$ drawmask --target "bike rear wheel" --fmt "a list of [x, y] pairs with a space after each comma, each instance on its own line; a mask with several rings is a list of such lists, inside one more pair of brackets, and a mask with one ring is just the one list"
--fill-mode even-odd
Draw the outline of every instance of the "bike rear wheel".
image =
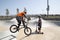
[[16, 25], [11, 25], [10, 30], [10, 32], [15, 33], [19, 30], [18, 29]]
[[29, 36], [29, 34], [30, 36], [32, 31], [31, 28], [28, 27], [24, 29], [24, 31], [25, 35]]

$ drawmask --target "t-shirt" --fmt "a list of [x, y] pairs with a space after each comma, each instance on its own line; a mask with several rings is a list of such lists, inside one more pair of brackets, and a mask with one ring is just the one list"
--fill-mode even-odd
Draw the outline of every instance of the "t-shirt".
[[16, 15], [19, 16], [23, 17], [25, 14], [24, 12], [21, 12]]
[[41, 24], [41, 19], [39, 19], [38, 22], [38, 26], [42, 25]]

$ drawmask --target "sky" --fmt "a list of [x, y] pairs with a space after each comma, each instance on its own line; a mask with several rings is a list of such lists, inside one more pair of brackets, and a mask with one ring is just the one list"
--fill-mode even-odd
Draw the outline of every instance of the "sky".
[[[19, 8], [19, 12], [23, 11], [24, 10], [24, 6], [27, 10], [27, 14], [47, 14], [46, 10], [47, 6], [47, 0], [0, 0], [0, 15], [6, 15], [6, 9], [10, 9], [9, 10], [10, 15], [16, 15], [17, 13], [16, 14], [16, 9]], [[49, 14], [60, 14], [60, 0], [49, 0], [49, 4], [50, 8], [49, 7], [50, 11], [49, 9]]]

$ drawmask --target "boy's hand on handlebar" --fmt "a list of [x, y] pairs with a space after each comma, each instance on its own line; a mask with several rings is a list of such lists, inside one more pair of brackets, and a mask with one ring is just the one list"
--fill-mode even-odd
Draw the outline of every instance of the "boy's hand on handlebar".
[[32, 19], [30, 18], [29, 16], [27, 19], [28, 21]]

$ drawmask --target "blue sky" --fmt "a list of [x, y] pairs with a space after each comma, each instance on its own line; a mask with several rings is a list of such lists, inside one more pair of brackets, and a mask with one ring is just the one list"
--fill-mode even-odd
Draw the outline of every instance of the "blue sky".
[[[48, 14], [46, 12], [47, 4], [47, 0], [0, 0], [0, 15], [5, 15], [5, 11], [6, 13], [5, 9], [8, 8], [10, 13], [10, 15], [16, 15], [16, 10], [18, 7], [20, 12], [23, 11], [24, 7], [26, 7], [28, 15], [29, 14]], [[49, 0], [50, 10], [50, 14], [59, 14], [60, 12], [60, 0]]]

